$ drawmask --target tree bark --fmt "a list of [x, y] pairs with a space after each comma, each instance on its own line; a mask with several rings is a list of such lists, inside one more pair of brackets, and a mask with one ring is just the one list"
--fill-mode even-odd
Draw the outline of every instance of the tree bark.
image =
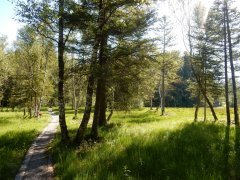
[[153, 108], [153, 100], [152, 99], [154, 98], [150, 97], [150, 110], [154, 109]]
[[218, 119], [214, 110], [213, 106], [210, 101], [205, 92], [204, 87], [203, 87], [200, 79], [195, 71], [192, 60], [191, 61], [191, 57], [189, 57], [189, 59], [192, 71], [195, 78], [197, 82], [199, 89], [199, 90], [202, 94], [208, 105], [210, 109], [214, 119], [214, 121], [217, 121]]
[[[104, 126], [107, 124], [106, 115], [106, 93], [107, 87], [106, 89], [107, 69], [107, 48], [108, 37], [104, 32], [101, 37], [100, 47], [99, 56], [100, 74], [100, 80], [99, 78], [100, 84], [101, 84], [99, 93], [96, 95], [99, 95], [99, 114], [98, 125], [100, 126]], [[103, 19], [105, 19], [105, 12], [103, 12]]]
[[214, 119], [214, 121], [217, 121], [218, 119], [215, 112], [213, 107], [209, 99], [206, 94], [201, 82], [201, 81], [196, 72], [194, 68], [194, 66], [191, 58], [192, 58], [193, 53], [193, 49], [191, 39], [191, 26], [189, 21], [188, 24], [188, 37], [190, 52], [189, 62], [194, 76], [197, 82], [199, 89], [207, 103], [208, 104]]
[[158, 110], [161, 106], [161, 80], [160, 78], [158, 87], [159, 101], [159, 106], [157, 106], [156, 111], [158, 111]]
[[81, 95], [81, 91], [80, 89], [77, 97], [76, 104], [74, 107], [74, 118], [77, 119], [78, 115], [78, 108], [79, 110], [81, 96], [79, 95]]
[[100, 79], [98, 79], [97, 83], [96, 94], [96, 98], [95, 105], [94, 114], [92, 126], [91, 132], [91, 136], [93, 139], [97, 139], [98, 137], [98, 128], [100, 108], [100, 104], [101, 92], [100, 93], [101, 89], [101, 84], [102, 86]]
[[224, 65], [225, 75], [225, 95], [226, 109], [227, 121], [227, 125], [230, 125], [231, 123], [230, 111], [229, 104], [229, 97], [228, 76], [228, 71], [227, 54], [227, 42], [226, 21], [226, 12], [224, 8], [224, 63], [225, 67]]
[[93, 47], [93, 49], [92, 60], [90, 70], [90, 74], [88, 78], [88, 83], [86, 97], [86, 103], [83, 117], [81, 123], [79, 127], [75, 138], [75, 142], [79, 144], [83, 141], [85, 132], [87, 127], [88, 122], [89, 122], [91, 111], [92, 105], [92, 101], [94, 86], [94, 77], [93, 73], [96, 63], [97, 55], [99, 44], [99, 42], [97, 38]]
[[106, 117], [106, 86], [105, 79], [102, 84], [101, 98], [99, 110], [99, 120], [98, 122], [99, 126], [106, 126], [107, 122]]
[[58, 47], [58, 65], [59, 69], [58, 76], [59, 74], [58, 85], [58, 97], [59, 115], [59, 121], [61, 132], [61, 137], [63, 142], [68, 142], [69, 140], [68, 130], [67, 128], [65, 116], [65, 112], [64, 87], [64, 47], [65, 49], [63, 34], [64, 22], [63, 24], [64, 5], [64, 0], [59, 0], [59, 20], [58, 24], [59, 28]]
[[[204, 68], [203, 66], [204, 74], [204, 89], [206, 95], [207, 93], [207, 86], [206, 71], [206, 59], [204, 56]], [[207, 103], [205, 98], [204, 100], [204, 122], [206, 122], [207, 118]]]
[[198, 118], [198, 114], [200, 102], [200, 92], [198, 92], [197, 101], [196, 107], [195, 110], [194, 122], [197, 122]]
[[162, 72], [162, 88], [161, 92], [162, 90], [161, 103], [161, 115], [163, 116], [165, 113], [165, 72], [163, 67]]
[[[161, 115], [162, 117], [165, 113], [165, 62], [166, 46], [166, 30], [165, 28], [167, 27], [164, 27], [164, 32], [163, 39], [164, 37], [163, 50], [163, 66], [161, 71], [162, 75], [162, 84], [161, 82], [162, 87], [161, 92], [162, 90], [161, 103]], [[164, 24], [166, 24], [166, 18], [164, 15]]]
[[107, 122], [109, 122], [113, 114], [113, 106], [112, 102], [109, 102], [110, 113], [107, 118]]
[[225, 13], [226, 17], [227, 33], [228, 37], [229, 53], [229, 57], [231, 70], [232, 80], [233, 95], [234, 101], [234, 117], [235, 125], [239, 126], [239, 118], [237, 97], [236, 78], [235, 80], [235, 70], [233, 62], [233, 58], [232, 45], [231, 35], [231, 31], [229, 23], [229, 20], [228, 5], [226, 0], [224, 1], [225, 3]]
[[86, 103], [84, 113], [80, 126], [79, 126], [75, 140], [78, 144], [82, 142], [84, 138], [85, 131], [90, 118], [92, 104], [92, 100], [94, 85], [94, 78], [93, 74], [90, 74], [89, 78], [88, 79], [88, 83], [86, 99]]
[[72, 94], [73, 98], [72, 96], [72, 108], [74, 111], [74, 118], [72, 119], [76, 119], [77, 117], [77, 107], [76, 94], [75, 79], [75, 74], [73, 74], [72, 81], [72, 92], [73, 90]]

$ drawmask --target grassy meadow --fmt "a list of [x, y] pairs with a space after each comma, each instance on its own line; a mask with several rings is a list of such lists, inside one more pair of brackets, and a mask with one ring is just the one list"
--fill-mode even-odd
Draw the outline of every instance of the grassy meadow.
[[[56, 140], [51, 144], [53, 157], [55, 164], [55, 174], [57, 179], [110, 179], [154, 179], [225, 179], [240, 179], [240, 136], [239, 130], [233, 126], [229, 127], [225, 127], [225, 117], [224, 108], [215, 108], [219, 119], [218, 123], [212, 123], [213, 119], [208, 111], [208, 120], [206, 123], [202, 122], [203, 111], [200, 109], [199, 122], [193, 123], [194, 108], [168, 108], [166, 116], [161, 116], [154, 110], [144, 108], [128, 112], [115, 112], [108, 126], [100, 129], [101, 141], [97, 142], [86, 141], [80, 148], [71, 143], [68, 147], [60, 145], [60, 135], [58, 134]], [[72, 140], [76, 133], [80, 120], [73, 120], [73, 110], [67, 110], [67, 122]], [[79, 119], [83, 116], [80, 112]], [[90, 122], [89, 128], [92, 126]]]
[[49, 119], [49, 115], [47, 113], [43, 113], [42, 117], [38, 120], [33, 118], [31, 119], [27, 118], [23, 118], [23, 112], [0, 112], [0, 179], [8, 180], [9, 179], [14, 179], [15, 176], [19, 169], [25, 154], [34, 140], [41, 131], [46, 125]]

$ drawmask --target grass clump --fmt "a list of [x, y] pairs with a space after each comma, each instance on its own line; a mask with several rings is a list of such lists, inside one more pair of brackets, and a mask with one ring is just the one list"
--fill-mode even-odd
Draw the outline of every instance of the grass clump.
[[[181, 108], [173, 108], [168, 110], [167, 116], [159, 116], [158, 112], [146, 110], [148, 109], [136, 110], [130, 113], [119, 112], [114, 114], [110, 127], [100, 129], [101, 136], [105, 138], [100, 143], [86, 142], [80, 147], [71, 146], [71, 147], [60, 146], [60, 135], [52, 144], [52, 152], [54, 156], [56, 176], [60, 179], [144, 179], [225, 179], [231, 178], [235, 179], [240, 178], [240, 168], [238, 164], [237, 158], [240, 152], [239, 147], [239, 138], [236, 134], [237, 130], [233, 127], [227, 127], [221, 123], [214, 124], [210, 122], [205, 123], [201, 122], [195, 123], [192, 122], [193, 109]], [[69, 112], [68, 124], [70, 131], [70, 136], [74, 137], [78, 126], [73, 121]], [[218, 117], [223, 120], [224, 114]], [[218, 112], [224, 111], [219, 108]]]
[[49, 115], [43, 112], [43, 116], [39, 119], [33, 119], [23, 118], [22, 113], [18, 112], [0, 112], [0, 179], [13, 179], [17, 173], [25, 154], [36, 137], [46, 125], [49, 119]]

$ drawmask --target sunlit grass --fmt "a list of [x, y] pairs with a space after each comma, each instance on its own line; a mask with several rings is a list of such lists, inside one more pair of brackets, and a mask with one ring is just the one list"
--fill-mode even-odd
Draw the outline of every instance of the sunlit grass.
[[[223, 108], [216, 109], [220, 122], [214, 124], [210, 113], [208, 111], [208, 123], [201, 122], [193, 123], [194, 108], [168, 108], [166, 116], [161, 116], [156, 111], [143, 108], [126, 113], [124, 112], [115, 112], [108, 128], [102, 128], [99, 133], [103, 138], [100, 143], [86, 142], [80, 148], [73, 145], [66, 147], [60, 145], [60, 135], [52, 144], [53, 147], [52, 152], [54, 156], [56, 176], [61, 179], [124, 179], [128, 178], [133, 179], [217, 179], [240, 178], [240, 167], [236, 157], [239, 156], [239, 138], [235, 138], [235, 131], [234, 126], [228, 131], [223, 121], [225, 117]], [[72, 120], [72, 116], [70, 109], [67, 114], [71, 138], [73, 139], [80, 120]], [[204, 113], [201, 109], [199, 118]], [[80, 113], [79, 118], [82, 118]]]
[[36, 119], [23, 118], [23, 113], [17, 112], [0, 112], [0, 179], [13, 179], [15, 176], [21, 164], [25, 154], [33, 141], [36, 137], [46, 125], [49, 119], [49, 115], [47, 113], [43, 113], [43, 115], [40, 119], [36, 120]]

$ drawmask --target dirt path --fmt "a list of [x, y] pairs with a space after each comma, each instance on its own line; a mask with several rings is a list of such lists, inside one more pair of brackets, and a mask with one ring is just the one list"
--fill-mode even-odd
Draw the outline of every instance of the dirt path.
[[46, 153], [48, 145], [54, 137], [55, 134], [57, 130], [58, 122], [58, 116], [53, 114], [51, 114], [52, 118], [48, 125], [37, 138], [31, 146], [27, 153], [23, 162], [19, 170], [19, 173], [16, 175], [15, 180], [30, 179], [53, 179], [53, 168], [51, 160], [51, 157]]

